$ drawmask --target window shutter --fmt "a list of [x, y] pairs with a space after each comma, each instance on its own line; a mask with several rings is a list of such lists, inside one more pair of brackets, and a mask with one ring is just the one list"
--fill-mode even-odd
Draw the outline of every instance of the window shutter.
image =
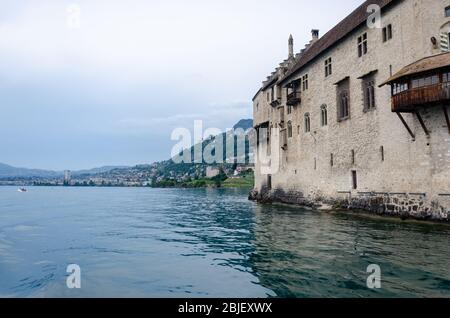
[[440, 42], [441, 50], [442, 52], [446, 52], [449, 51], [449, 35], [445, 33], [441, 33], [441, 38]]

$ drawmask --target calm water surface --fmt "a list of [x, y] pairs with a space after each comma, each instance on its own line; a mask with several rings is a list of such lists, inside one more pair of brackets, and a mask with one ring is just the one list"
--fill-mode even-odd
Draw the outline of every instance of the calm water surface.
[[[345, 214], [318, 212], [283, 206], [261, 206], [247, 200], [247, 192], [242, 190], [190, 190], [170, 189], [166, 190], [114, 188], [30, 188], [28, 193], [19, 193], [16, 188], [0, 187], [0, 297], [278, 297], [429, 297], [433, 296], [450, 297], [450, 226], [410, 223]], [[82, 272], [82, 289], [70, 291], [66, 286], [66, 265], [74, 263], [80, 265]], [[366, 267], [371, 264], [379, 264], [382, 270], [382, 290], [373, 291], [366, 288]]]

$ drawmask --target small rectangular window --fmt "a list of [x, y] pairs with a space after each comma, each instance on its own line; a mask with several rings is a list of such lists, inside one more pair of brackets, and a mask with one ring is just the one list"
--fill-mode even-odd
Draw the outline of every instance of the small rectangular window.
[[412, 83], [412, 88], [416, 88], [428, 86], [435, 85], [439, 83], [439, 77], [438, 75], [434, 75], [432, 76], [424, 77], [413, 79], [411, 83]]
[[330, 159], [330, 164], [332, 168], [334, 165], [334, 156], [335, 155], [331, 154]]
[[309, 86], [308, 78], [308, 74], [307, 74], [303, 76], [302, 79], [302, 87], [303, 91], [304, 91], [308, 90]]
[[308, 112], [307, 114], [305, 114], [304, 118], [305, 132], [308, 133], [311, 131], [310, 120], [310, 116]]
[[332, 60], [333, 59], [329, 58], [325, 61], [325, 77], [327, 77], [331, 75], [332, 75]]
[[446, 17], [450, 17], [450, 6], [449, 6], [447, 7], [446, 7], [445, 11], [445, 15]]
[[325, 104], [321, 106], [321, 126], [324, 127], [328, 125], [328, 117], [327, 104], [326, 106]]
[[351, 157], [352, 165], [356, 164], [355, 163], [355, 151], [353, 150], [351, 150]]
[[368, 52], [368, 44], [367, 33], [364, 33], [362, 36], [358, 37], [358, 56], [361, 57], [364, 55], [366, 55]]
[[383, 42], [386, 42], [392, 39], [393, 35], [392, 29], [392, 25], [390, 24], [388, 25], [382, 29], [383, 38]]
[[448, 83], [446, 82], [450, 82], [450, 72], [448, 73], [444, 73], [443, 76], [443, 82]]
[[357, 173], [356, 171], [352, 171], [352, 186], [355, 191], [358, 187]]
[[409, 88], [409, 84], [407, 83], [394, 83], [392, 87], [392, 92], [394, 96], [408, 90]]
[[385, 161], [384, 148], [382, 145], [380, 148], [381, 161], [385, 162], [383, 161]]

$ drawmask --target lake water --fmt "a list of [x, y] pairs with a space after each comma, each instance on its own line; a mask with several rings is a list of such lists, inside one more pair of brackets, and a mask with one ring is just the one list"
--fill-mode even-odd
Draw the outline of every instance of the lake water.
[[[30, 188], [28, 193], [19, 193], [16, 188], [0, 187], [0, 297], [368, 297], [450, 297], [450, 226], [412, 223], [340, 213], [320, 212], [285, 206], [264, 206], [247, 201], [247, 191], [228, 189], [194, 189], [98, 188]], [[382, 272], [382, 289], [368, 290], [366, 269], [371, 264], [379, 265]], [[81, 290], [67, 289], [66, 282], [68, 264], [78, 264], [81, 268]]]

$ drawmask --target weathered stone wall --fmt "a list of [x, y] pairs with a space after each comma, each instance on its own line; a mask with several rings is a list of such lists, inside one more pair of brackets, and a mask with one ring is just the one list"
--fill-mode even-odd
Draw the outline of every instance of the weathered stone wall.
[[[389, 202], [383, 203], [385, 213], [420, 215], [432, 215], [432, 219], [441, 217], [445, 219], [450, 207], [450, 203], [446, 195], [450, 193], [450, 139], [441, 107], [426, 108], [420, 111], [431, 134], [427, 138], [416, 117], [411, 114], [403, 115], [417, 138], [412, 139], [396, 115], [391, 112], [390, 86], [377, 87], [375, 92], [376, 108], [370, 111], [364, 111], [362, 84], [360, 77], [373, 71], [377, 86], [405, 66], [427, 56], [438, 53], [440, 49], [433, 46], [430, 39], [434, 37], [438, 38], [442, 28], [450, 22], [450, 18], [445, 17], [444, 8], [449, 5], [448, 0], [404, 0], [382, 14], [382, 26], [393, 24], [393, 40], [382, 42], [382, 29], [370, 29], [365, 25], [348, 36], [335, 47], [318, 58], [298, 74], [297, 79], [308, 73], [309, 81], [309, 90], [302, 92], [302, 103], [293, 109], [292, 114], [287, 114], [285, 92], [281, 104], [281, 112], [267, 103], [266, 92], [262, 91], [255, 100], [254, 107], [255, 124], [268, 121], [275, 127], [280, 126], [282, 111], [285, 118], [284, 129], [288, 122], [292, 123], [294, 135], [288, 141], [288, 148], [280, 152], [280, 170], [271, 176], [273, 189], [281, 189], [286, 193], [301, 193], [307, 202], [319, 201], [326, 197], [328, 201], [340, 201], [346, 192], [352, 197], [349, 207], [361, 208], [375, 212], [379, 210], [366, 204], [378, 201], [358, 194], [363, 193], [424, 193], [423, 205], [409, 204], [405, 207]], [[342, 121], [337, 120], [337, 90], [334, 84], [349, 76], [350, 94], [350, 119]], [[360, 58], [357, 54], [357, 38], [366, 31], [368, 35], [368, 54]], [[256, 167], [256, 191], [261, 192], [267, 185], [267, 175], [262, 174], [258, 161]], [[328, 126], [320, 127], [321, 105], [328, 105]], [[325, 78], [324, 61], [332, 57], [333, 74]], [[305, 132], [304, 115], [310, 113], [311, 131]], [[357, 172], [358, 188], [352, 189], [352, 170]], [[375, 196], [380, 199], [389, 200], [384, 196]], [[381, 153], [381, 146], [384, 150], [384, 161]], [[408, 195], [414, 202], [417, 197]], [[352, 150], [356, 156], [353, 163]]]
[[450, 199], [450, 196], [443, 196], [440, 200], [430, 201], [426, 194], [416, 193], [360, 193], [353, 196], [351, 193], [340, 193], [340, 195], [329, 198], [320, 198], [304, 197], [303, 193], [294, 191], [272, 190], [265, 188], [259, 191], [254, 190], [249, 194], [249, 199], [264, 203], [280, 203], [296, 205], [325, 210], [330, 209], [359, 210], [379, 215], [386, 216], [398, 217], [402, 219], [411, 219], [427, 221], [450, 222], [450, 211], [447, 207]]

